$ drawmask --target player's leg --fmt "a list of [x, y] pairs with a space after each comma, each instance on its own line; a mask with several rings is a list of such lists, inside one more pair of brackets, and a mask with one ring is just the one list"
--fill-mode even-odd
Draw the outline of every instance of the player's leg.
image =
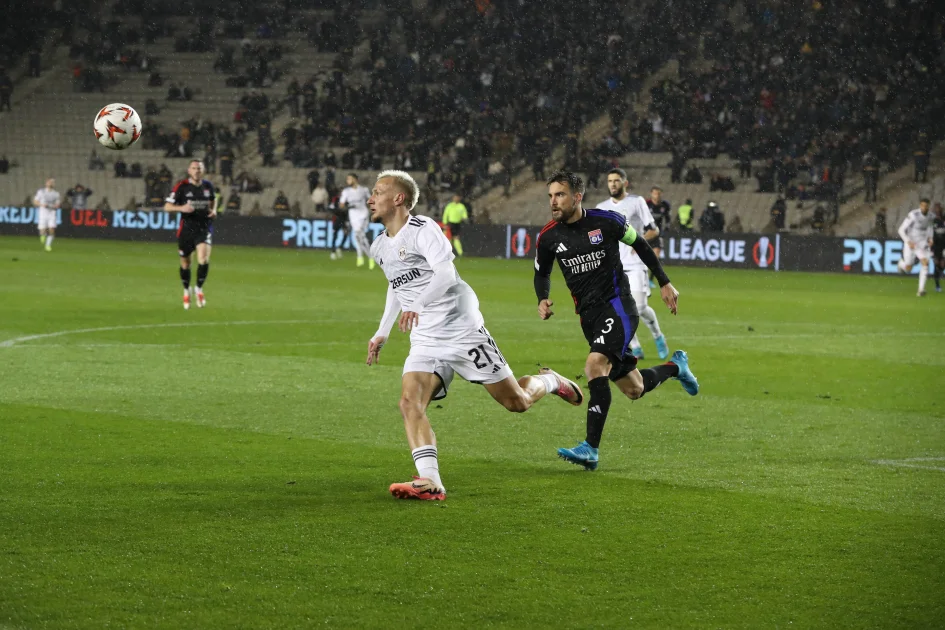
[[51, 251], [51, 247], [54, 237], [56, 222], [56, 211], [48, 209], [41, 209], [39, 223], [41, 231], [41, 241], [44, 245], [45, 251]]
[[[439, 474], [437, 446], [435, 436], [426, 413], [429, 403], [440, 390], [444, 394], [448, 383], [435, 370], [439, 368], [441, 372], [446, 372], [450, 368], [436, 365], [436, 361], [427, 357], [418, 357], [410, 356], [407, 361], [402, 379], [402, 391], [399, 407], [404, 421], [405, 431], [418, 474], [412, 482], [396, 483], [390, 486], [390, 493], [397, 498], [408, 499], [443, 500], [445, 496], [445, 489]], [[450, 370], [447, 379], [452, 380]], [[418, 367], [423, 371], [413, 371]]]
[[333, 259], [337, 258], [341, 258], [344, 244], [349, 234], [349, 226], [346, 220], [339, 218], [336, 223], [338, 228], [335, 237]]
[[211, 247], [209, 232], [204, 241], [197, 244], [196, 249], [197, 259], [198, 265], [196, 279], [196, 286], [194, 292], [198, 308], [203, 308], [206, 304], [205, 296], [203, 290], [203, 286], [206, 281], [209, 271]]
[[559, 457], [571, 463], [582, 466], [587, 470], [596, 470], [599, 462], [599, 447], [612, 399], [608, 375], [612, 368], [610, 356], [596, 351], [592, 343], [592, 349], [587, 358], [585, 365], [585, 375], [588, 381], [589, 397], [586, 418], [586, 438], [574, 448], [559, 448], [557, 452]]
[[642, 346], [636, 334], [635, 333], [631, 339], [630, 346], [632, 355], [639, 360], [643, 360], [645, 356]]
[[924, 252], [920, 252], [918, 260], [920, 265], [917, 296], [921, 297], [926, 295], [926, 289], [925, 291], [928, 275], [928, 261], [929, 263], [928, 250]]
[[525, 376], [517, 380], [510, 374], [500, 381], [489, 383], [483, 383], [484, 388], [488, 391], [493, 398], [509, 411], [519, 413], [526, 411], [539, 400], [547, 394], [553, 394], [576, 406], [580, 405], [583, 400], [583, 393], [578, 385], [549, 368], [541, 368], [540, 373], [536, 375]]
[[905, 274], [910, 272], [915, 263], [915, 251], [910, 247], [908, 243], [903, 243], [902, 259], [898, 263], [899, 272]]
[[[650, 331], [657, 347], [659, 358], [665, 360], [669, 355], [669, 350], [664, 336], [660, 328], [655, 310], [649, 306], [648, 301], [651, 291], [647, 281], [646, 273], [641, 269], [633, 269], [627, 273], [633, 299], [636, 305], [638, 315]], [[642, 353], [632, 352], [638, 359], [642, 358]], [[631, 350], [635, 347], [631, 339]], [[636, 339], [636, 333], [633, 338]]]
[[460, 339], [437, 348], [436, 353], [458, 374], [467, 381], [482, 384], [494, 399], [509, 411], [522, 413], [547, 394], [553, 394], [574, 405], [580, 405], [583, 400], [583, 393], [578, 385], [549, 368], [541, 368], [538, 375], [525, 376], [516, 380], [502, 353], [485, 326]]
[[368, 219], [367, 213], [359, 210], [353, 212], [349, 212], [349, 221], [357, 257], [356, 263], [358, 267], [365, 265], [365, 256], [369, 256], [370, 252], [370, 245], [367, 239], [366, 232]]
[[180, 278], [183, 288], [183, 308], [187, 311], [190, 307], [190, 291], [192, 276], [191, 266], [192, 262], [191, 257], [196, 247], [192, 233], [182, 226], [178, 231], [178, 247], [180, 270]]
[[353, 232], [355, 244], [358, 256], [358, 266], [364, 265], [365, 256], [370, 264], [370, 268], [374, 267], [373, 259], [370, 258], [370, 244], [364, 228], [367, 226], [362, 226], [362, 228]]
[[463, 249], [462, 244], [460, 239], [461, 229], [461, 224], [454, 224], [450, 226], [450, 231], [452, 238], [452, 244], [457, 256], [462, 258], [463, 254]]
[[690, 369], [688, 363], [688, 354], [681, 350], [677, 350], [669, 362], [650, 368], [640, 369], [634, 368], [624, 374], [610, 374], [614, 381], [622, 393], [632, 400], [637, 400], [656, 388], [668, 379], [673, 378], [679, 380], [684, 390], [691, 395], [696, 395], [699, 390], [698, 381]]
[[945, 267], [945, 252], [941, 251], [933, 253], [934, 271], [934, 279], [936, 288], [936, 292], [941, 292], [940, 278]]

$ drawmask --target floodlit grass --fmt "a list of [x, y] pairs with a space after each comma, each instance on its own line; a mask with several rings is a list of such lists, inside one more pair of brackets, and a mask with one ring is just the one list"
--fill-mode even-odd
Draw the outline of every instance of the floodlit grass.
[[[0, 238], [0, 586], [0, 628], [532, 627], [945, 627], [945, 333], [945, 295], [915, 299], [915, 279], [670, 269], [681, 296], [679, 317], [657, 308], [671, 347], [687, 349], [704, 391], [692, 399], [672, 380], [638, 403], [614, 396], [597, 473], [586, 473], [555, 458], [555, 449], [583, 439], [584, 411], [549, 398], [521, 416], [508, 413], [476, 386], [457, 382], [446, 400], [430, 409], [449, 498], [444, 504], [395, 501], [386, 487], [415, 473], [396, 406], [407, 338], [397, 332], [374, 368], [364, 366], [366, 346], [384, 306], [383, 276], [321, 253], [221, 247], [214, 253], [204, 310], [181, 310], [174, 245], [57, 240], [52, 253], [43, 252], [36, 238]], [[462, 260], [459, 273], [478, 291], [487, 325], [518, 376], [534, 371], [539, 361], [573, 376], [580, 373], [587, 350], [560, 275], [552, 279], [558, 314], [546, 323], [536, 317], [529, 261]], [[644, 330], [644, 347], [654, 359], [656, 351]]]

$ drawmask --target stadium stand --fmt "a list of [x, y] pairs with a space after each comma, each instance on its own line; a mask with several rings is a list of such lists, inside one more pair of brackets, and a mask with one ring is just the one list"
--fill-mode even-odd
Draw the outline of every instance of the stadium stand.
[[[79, 182], [93, 190], [92, 208], [106, 195], [113, 208], [147, 202], [143, 179], [114, 176], [116, 160], [137, 163], [142, 176], [165, 165], [179, 178], [190, 156], [205, 158], [219, 184], [220, 158], [231, 146], [233, 175], [262, 186], [257, 193], [240, 186], [241, 213], [270, 214], [278, 190], [285, 191], [294, 213], [311, 214], [310, 172], [341, 185], [347, 171], [399, 167], [412, 172], [424, 188], [423, 212], [438, 214], [441, 196], [455, 189], [472, 200], [476, 221], [539, 223], [545, 220], [541, 176], [562, 165], [598, 176], [617, 163], [630, 171], [636, 192], [646, 195], [651, 185], [660, 185], [674, 207], [689, 198], [698, 213], [713, 199], [730, 219], [737, 214], [745, 231], [771, 230], [770, 208], [782, 191], [788, 208], [787, 229], [805, 230], [818, 206], [842, 223], [831, 230], [864, 231], [876, 205], [859, 202], [866, 151], [878, 158], [880, 202], [891, 207], [913, 153], [934, 156], [945, 125], [945, 103], [922, 95], [942, 92], [945, 80], [931, 35], [919, 29], [928, 7], [921, 3], [895, 7], [842, 0], [827, 4], [782, 0], [679, 7], [644, 0], [616, 16], [605, 2], [498, 3], [449, 0], [344, 3], [311, 1], [244, 6], [234, 2], [213, 3], [206, 19], [195, 21], [183, 5], [117, 5], [98, 14], [93, 8], [61, 29], [60, 45], [44, 50], [42, 77], [15, 76], [14, 111], [0, 113], [3, 150], [14, 166], [2, 181], [7, 203], [29, 198], [47, 176], [54, 175], [63, 191]], [[101, 105], [118, 100], [135, 105], [146, 124], [140, 145], [122, 154], [97, 149], [106, 170], [89, 170], [91, 119]], [[569, 11], [581, 22], [566, 46], [559, 39]], [[694, 165], [701, 171], [702, 183], [680, 182]], [[605, 186], [590, 189], [589, 199], [606, 196]]]

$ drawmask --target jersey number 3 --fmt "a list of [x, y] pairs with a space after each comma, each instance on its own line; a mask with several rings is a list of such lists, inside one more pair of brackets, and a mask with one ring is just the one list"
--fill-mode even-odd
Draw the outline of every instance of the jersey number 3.
[[607, 318], [605, 321], [606, 327], [601, 331], [605, 334], [611, 332], [613, 324], [614, 324], [614, 319], [612, 318]]

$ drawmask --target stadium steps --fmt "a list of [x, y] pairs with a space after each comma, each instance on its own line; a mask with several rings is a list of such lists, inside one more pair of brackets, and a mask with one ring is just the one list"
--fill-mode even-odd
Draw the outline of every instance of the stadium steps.
[[[840, 218], [835, 232], [852, 235], [867, 235], [875, 225], [875, 216], [880, 207], [887, 207], [887, 226], [890, 234], [894, 234], [902, 220], [909, 211], [917, 207], [920, 198], [928, 197], [934, 201], [945, 199], [945, 170], [940, 166], [945, 158], [945, 143], [940, 143], [931, 151], [928, 184], [917, 184], [913, 182], [914, 166], [911, 160], [904, 166], [891, 173], [884, 174], [880, 179], [877, 192], [878, 202], [864, 203], [862, 193], [840, 207]], [[862, 181], [861, 174], [855, 173], [850, 177]]]

